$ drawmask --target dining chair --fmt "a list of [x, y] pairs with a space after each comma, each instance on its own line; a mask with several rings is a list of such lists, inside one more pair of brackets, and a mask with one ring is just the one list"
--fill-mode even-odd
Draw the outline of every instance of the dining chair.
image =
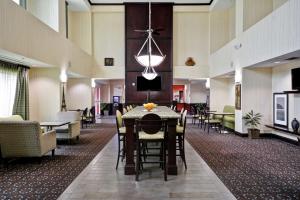
[[[141, 118], [142, 119], [136, 120], [136, 134], [137, 132], [136, 141], [136, 148], [137, 152], [136, 159], [136, 181], [139, 181], [139, 175], [141, 172], [141, 167], [145, 163], [159, 163], [162, 167], [164, 170], [164, 180], [167, 181], [167, 177], [166, 156], [166, 145], [167, 139], [166, 124], [165, 120], [162, 120], [159, 115], [152, 113], [150, 113], [145, 115]], [[143, 146], [150, 142], [160, 143], [161, 146], [159, 154], [152, 154], [145, 151], [144, 150]], [[146, 153], [146, 156], [155, 157], [159, 157], [159, 161], [148, 161], [144, 159], [144, 162], [141, 158], [145, 156]]]
[[221, 133], [221, 121], [219, 119], [215, 119], [213, 118], [213, 114], [212, 114], [208, 112], [204, 111], [204, 117], [205, 119], [203, 120], [204, 128], [204, 132], [207, 126], [207, 131], [209, 134], [209, 129], [212, 128], [217, 128]]
[[127, 111], [130, 111], [131, 109], [129, 105], [127, 106], [126, 107]]
[[[126, 127], [123, 126], [122, 115], [120, 111], [118, 109], [116, 112], [116, 124], [117, 128], [118, 146], [118, 154], [117, 158], [116, 171], [118, 168], [120, 156], [122, 159], [122, 163], [125, 157], [125, 147], [126, 131]], [[121, 142], [122, 144], [122, 149], [121, 146]]]
[[123, 111], [123, 115], [128, 112], [126, 108], [124, 106]]
[[133, 108], [133, 106], [131, 105], [129, 105], [131, 111]]
[[187, 169], [187, 166], [185, 156], [185, 143], [184, 141], [185, 137], [185, 133], [187, 117], [187, 110], [185, 110], [182, 115], [181, 121], [181, 125], [177, 125], [176, 128], [176, 150], [180, 151], [178, 152], [180, 153], [175, 155], [178, 156], [180, 156], [185, 166], [185, 169]]

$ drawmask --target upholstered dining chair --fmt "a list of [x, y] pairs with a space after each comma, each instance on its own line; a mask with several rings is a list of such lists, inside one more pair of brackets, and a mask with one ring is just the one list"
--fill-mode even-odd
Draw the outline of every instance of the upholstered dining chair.
[[180, 156], [185, 166], [185, 169], [187, 169], [187, 166], [185, 156], [185, 142], [184, 144], [185, 133], [187, 117], [187, 110], [185, 110], [182, 115], [181, 120], [181, 125], [177, 125], [176, 128], [176, 150], [179, 150], [179, 154], [175, 156]]
[[123, 115], [129, 111], [124, 107], [123, 110]]
[[208, 114], [205, 110], [204, 113], [204, 119], [203, 121], [204, 129], [205, 132], [207, 126], [207, 132], [209, 133], [210, 128], [217, 128], [221, 133], [221, 120], [219, 119], [215, 119], [213, 118], [213, 114], [209, 113]]
[[[136, 121], [137, 136], [136, 137], [136, 148], [137, 152], [136, 161], [136, 181], [139, 181], [139, 175], [141, 172], [141, 167], [145, 163], [160, 163], [164, 170], [164, 180], [167, 181], [167, 177], [166, 156], [166, 146], [167, 138], [166, 125], [165, 121], [161, 119], [159, 115], [152, 113], [150, 113], [143, 116], [142, 119]], [[161, 147], [161, 152], [158, 154], [150, 154], [146, 152], [148, 151], [143, 151], [142, 146], [150, 142], [153, 142], [160, 143]], [[148, 161], [146, 160], [142, 161], [141, 157], [145, 157], [144, 153], [147, 156], [155, 157], [159, 157], [159, 161]]]
[[[126, 131], [126, 127], [123, 126], [122, 115], [120, 111], [118, 109], [116, 112], [116, 124], [117, 128], [118, 146], [118, 154], [116, 168], [117, 170], [118, 168], [120, 156], [122, 158], [122, 162], [124, 160], [125, 156], [125, 147]], [[121, 146], [121, 142], [122, 144], [122, 149]]]

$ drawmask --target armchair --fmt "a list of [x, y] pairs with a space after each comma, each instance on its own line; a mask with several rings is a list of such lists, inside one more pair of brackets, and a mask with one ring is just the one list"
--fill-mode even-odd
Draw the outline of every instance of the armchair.
[[58, 112], [56, 116], [56, 121], [64, 121], [71, 122], [67, 125], [55, 128], [56, 132], [56, 138], [61, 139], [67, 139], [71, 140], [71, 139], [75, 138], [78, 140], [79, 140], [80, 130], [80, 113], [75, 111], [68, 111], [64, 112]]
[[44, 131], [40, 128], [40, 124], [38, 122], [30, 121], [0, 121], [0, 141], [2, 158], [23, 157], [41, 157], [46, 154], [50, 151], [52, 151], [52, 156], [54, 156], [56, 145], [56, 135], [54, 130], [42, 133]]

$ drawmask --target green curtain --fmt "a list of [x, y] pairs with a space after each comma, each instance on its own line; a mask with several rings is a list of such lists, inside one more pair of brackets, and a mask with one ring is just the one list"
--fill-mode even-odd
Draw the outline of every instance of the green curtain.
[[22, 116], [24, 120], [28, 120], [29, 118], [29, 95], [28, 76], [28, 69], [23, 67], [19, 67], [18, 69], [18, 73], [15, 98], [13, 109], [13, 114]]

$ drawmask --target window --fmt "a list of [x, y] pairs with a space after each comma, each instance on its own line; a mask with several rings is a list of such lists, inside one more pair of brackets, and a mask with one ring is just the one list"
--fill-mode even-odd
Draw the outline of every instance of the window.
[[0, 117], [4, 117], [11, 116], [12, 114], [14, 101], [15, 99], [16, 86], [17, 80], [17, 70], [13, 70], [8, 68], [9, 67], [2, 67], [0, 66], [0, 113]]

